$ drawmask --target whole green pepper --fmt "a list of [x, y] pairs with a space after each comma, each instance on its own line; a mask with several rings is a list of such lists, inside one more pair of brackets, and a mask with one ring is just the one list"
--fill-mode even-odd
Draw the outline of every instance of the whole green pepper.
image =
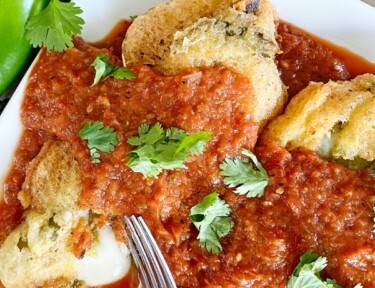
[[30, 17], [37, 14], [46, 7], [50, 0], [0, 0], [0, 96], [7, 89], [29, 63], [35, 51], [30, 44], [25, 38], [25, 24]]

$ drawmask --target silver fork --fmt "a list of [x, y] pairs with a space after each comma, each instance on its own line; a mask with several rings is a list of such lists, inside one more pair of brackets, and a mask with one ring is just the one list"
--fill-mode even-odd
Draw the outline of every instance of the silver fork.
[[145, 288], [176, 288], [176, 285], [169, 268], [158, 246], [147, 225], [141, 216], [137, 217], [133, 216], [129, 217], [125, 216], [125, 221], [127, 225], [127, 237], [129, 244], [130, 251], [138, 269], [139, 269], [140, 279]]

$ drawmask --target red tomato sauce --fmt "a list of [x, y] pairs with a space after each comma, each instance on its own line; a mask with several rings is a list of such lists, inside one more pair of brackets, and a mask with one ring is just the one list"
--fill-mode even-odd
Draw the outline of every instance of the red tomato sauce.
[[[241, 148], [253, 149], [256, 143], [258, 127], [251, 119], [252, 110], [251, 83], [228, 69], [221, 67], [188, 70], [176, 76], [163, 76], [146, 66], [130, 67], [138, 78], [131, 80], [118, 80], [110, 78], [93, 86], [94, 70], [90, 65], [100, 52], [106, 53], [114, 64], [121, 65], [120, 35], [92, 46], [75, 38], [75, 47], [64, 53], [43, 52], [29, 80], [21, 115], [25, 129], [15, 157], [15, 163], [4, 187], [6, 201], [1, 208], [1, 213], [9, 216], [0, 218], [0, 242], [19, 222], [23, 211], [16, 197], [25, 176], [27, 165], [37, 154], [45, 141], [54, 138], [70, 143], [70, 150], [79, 163], [83, 188], [81, 196], [82, 204], [111, 219], [117, 216], [136, 214], [144, 216], [164, 254], [179, 287], [208, 287], [213, 286], [236, 287], [284, 287], [301, 254], [310, 249], [328, 258], [327, 276], [334, 278], [345, 287], [351, 287], [360, 282], [366, 287], [374, 287], [374, 241], [372, 232], [375, 181], [367, 170], [355, 171], [325, 161], [308, 151], [289, 152], [271, 144], [256, 147], [255, 151], [269, 173], [270, 181], [264, 197], [252, 199], [237, 195], [223, 184], [218, 165], [227, 157], [239, 156]], [[132, 172], [126, 165], [128, 151], [134, 149], [126, 141], [128, 137], [136, 135], [139, 124], [160, 122], [165, 128], [175, 126], [191, 133], [200, 130], [211, 131], [213, 136], [204, 154], [192, 157], [185, 162], [188, 169], [162, 172], [158, 178], [145, 179], [141, 174]], [[334, 51], [294, 27], [282, 22], [279, 28], [279, 42], [285, 54], [277, 58], [282, 78], [292, 96], [307, 85], [308, 80], [348, 79], [356, 75], [350, 69], [350, 62], [334, 55]], [[212, 191], [217, 191], [230, 206], [235, 225], [230, 234], [221, 240], [224, 252], [214, 256], [198, 245], [196, 230], [189, 217], [190, 208]], [[98, 120], [115, 129], [120, 141], [113, 152], [101, 154], [102, 163], [92, 165], [86, 142], [79, 137], [79, 132], [87, 121]], [[318, 57], [322, 67], [307, 69], [309, 61]], [[126, 287], [129, 280], [125, 279], [111, 287]], [[340, 71], [332, 71], [332, 63], [339, 63]]]
[[[178, 127], [190, 133], [201, 130], [213, 132], [214, 138], [209, 144], [207, 156], [193, 157], [186, 165], [195, 165], [200, 162], [196, 169], [204, 169], [204, 162], [215, 161], [222, 161], [226, 155], [232, 155], [242, 147], [252, 148], [256, 142], [257, 126], [251, 119], [251, 105], [252, 101], [247, 92], [252, 89], [247, 81], [227, 69], [218, 67], [199, 70], [191, 70], [177, 76], [161, 76], [148, 67], [132, 67], [133, 72], [138, 76], [133, 80], [123, 80], [109, 79], [91, 87], [95, 71], [90, 66], [96, 56], [102, 51], [77, 40], [74, 48], [63, 54], [43, 52], [30, 80], [22, 110], [22, 120], [29, 129], [51, 131], [58, 139], [71, 143], [71, 150], [80, 164], [82, 179], [84, 190], [81, 198], [84, 204], [98, 212], [108, 214], [128, 213], [134, 209], [132, 203], [139, 202], [139, 209], [149, 201], [138, 199], [138, 194], [148, 194], [153, 198], [155, 179], [144, 180], [140, 173], [132, 173], [126, 165], [126, 153], [135, 148], [126, 143], [127, 138], [136, 135], [138, 127], [143, 123], [153, 124], [159, 121], [165, 127]], [[118, 134], [119, 142], [114, 152], [102, 155], [102, 164], [92, 164], [86, 142], [79, 137], [79, 132], [86, 122], [98, 120], [115, 129]], [[185, 177], [195, 169], [187, 169], [180, 173]], [[112, 61], [120, 66], [121, 60], [112, 55]], [[131, 194], [137, 195], [133, 200]], [[207, 178], [208, 183], [214, 180]], [[233, 129], [239, 132], [233, 134]], [[167, 171], [164, 176], [169, 177]], [[149, 186], [150, 190], [144, 189]]]
[[307, 86], [310, 81], [321, 82], [327, 83], [330, 80], [349, 80], [360, 74], [369, 73], [375, 73], [375, 64], [370, 62], [359, 56], [341, 47], [336, 46], [328, 41], [321, 39], [302, 30], [282, 20], [278, 27], [278, 42], [282, 53], [277, 56], [278, 65], [282, 80], [288, 88], [289, 97], [292, 97], [305, 87]]
[[[22, 108], [22, 119], [27, 131], [49, 131], [55, 138], [71, 143], [71, 152], [77, 159], [81, 172], [82, 186], [81, 203], [94, 211], [109, 216], [137, 214], [143, 215], [172, 265], [179, 283], [183, 286], [198, 285], [202, 277], [198, 272], [186, 273], [188, 269], [199, 270], [200, 264], [195, 268], [191, 267], [191, 261], [203, 263], [205, 258], [217, 261], [218, 257], [206, 252], [202, 259], [198, 252], [202, 251], [197, 241], [192, 244], [194, 252], [190, 258], [183, 261], [175, 249], [181, 249], [182, 254], [192, 233], [196, 239], [196, 233], [189, 219], [190, 208], [211, 192], [216, 190], [230, 197], [232, 193], [220, 180], [218, 164], [227, 156], [234, 156], [243, 148], [252, 149], [257, 139], [258, 125], [251, 120], [252, 106], [251, 85], [246, 79], [222, 67], [189, 70], [177, 76], [162, 76], [148, 67], [132, 67], [133, 72], [138, 76], [133, 80], [118, 80], [110, 78], [93, 86], [94, 69], [90, 66], [96, 56], [101, 52], [109, 54], [112, 62], [120, 66], [121, 60], [106, 49], [99, 49], [88, 45], [79, 39], [75, 39], [75, 47], [64, 53], [49, 52], [43, 51], [30, 78]], [[138, 127], [143, 123], [153, 124], [158, 121], [165, 127], [178, 127], [190, 133], [203, 130], [212, 132], [213, 138], [207, 145], [206, 153], [193, 157], [186, 161], [187, 168], [180, 171], [164, 171], [158, 178], [144, 179], [142, 174], [132, 172], [126, 165], [128, 152], [135, 148], [126, 143], [128, 137], [136, 135]], [[87, 143], [78, 136], [86, 122], [98, 120], [118, 131], [119, 142], [114, 151], [107, 154], [102, 153], [102, 163], [92, 164]], [[193, 281], [191, 275], [198, 275]]]
[[[291, 253], [296, 256], [303, 254], [307, 249], [327, 258], [329, 265], [324, 272], [344, 287], [353, 287], [360, 282], [365, 287], [375, 287], [375, 271], [374, 267], [375, 259], [375, 242], [373, 230], [374, 216], [372, 209], [375, 203], [375, 179], [368, 170], [353, 170], [321, 159], [315, 153], [307, 151], [296, 151], [290, 152], [271, 143], [256, 147], [256, 151], [270, 177], [270, 181], [264, 198], [259, 201], [264, 204], [261, 212], [263, 221], [269, 228], [285, 230], [294, 236], [294, 247]], [[296, 265], [300, 259], [295, 259]]]

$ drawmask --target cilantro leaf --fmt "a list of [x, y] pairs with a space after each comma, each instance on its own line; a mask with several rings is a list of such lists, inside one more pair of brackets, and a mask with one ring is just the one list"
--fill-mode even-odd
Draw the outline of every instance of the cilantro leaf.
[[180, 140], [187, 136], [188, 135], [185, 131], [175, 127], [170, 127], [166, 132], [166, 137], [172, 140]]
[[298, 287], [313, 288], [338, 288], [341, 286], [334, 286], [338, 284], [332, 283], [328, 283], [324, 281], [320, 278], [320, 273], [327, 265], [327, 261], [325, 257], [319, 257], [319, 255], [315, 254], [310, 251], [308, 251], [300, 257], [300, 263], [296, 267], [293, 272], [287, 284], [287, 288], [300, 288]]
[[136, 76], [133, 72], [128, 69], [124, 67], [117, 66], [112, 64], [109, 59], [105, 54], [101, 53], [95, 58], [95, 59], [91, 65], [95, 70], [95, 75], [94, 80], [92, 86], [96, 84], [100, 81], [101, 78], [106, 79], [111, 76], [117, 79], [126, 79], [130, 80], [135, 78]]
[[232, 160], [227, 158], [219, 166], [221, 170], [220, 175], [224, 176], [224, 183], [230, 187], [230, 188], [237, 187], [234, 192], [241, 195], [246, 194], [247, 198], [254, 197], [260, 197], [264, 195], [264, 190], [268, 183], [268, 178], [267, 171], [263, 167], [254, 154], [250, 150], [243, 149], [242, 154], [249, 157], [255, 165], [257, 169], [257, 171], [252, 164], [247, 161], [237, 158]]
[[[330, 279], [324, 280], [320, 277], [320, 273], [327, 265], [327, 261], [326, 257], [322, 257], [310, 251], [308, 251], [300, 257], [300, 261], [294, 270], [291, 277], [289, 279], [287, 284], [287, 288], [342, 288], [342, 286], [338, 285], [334, 279]], [[354, 288], [360, 288], [363, 286], [361, 284], [357, 284]]]
[[198, 239], [201, 246], [206, 248], [209, 253], [217, 254], [222, 251], [222, 247], [220, 243], [219, 239], [229, 234], [234, 225], [232, 220], [229, 216], [230, 212], [230, 207], [225, 201], [220, 199], [218, 193], [214, 192], [204, 197], [201, 202], [191, 208], [190, 213], [190, 217], [195, 227], [199, 230]]
[[118, 144], [118, 137], [116, 133], [113, 128], [103, 125], [103, 123], [99, 121], [93, 122], [87, 122], [83, 128], [79, 132], [81, 139], [88, 140], [88, 147], [90, 150], [90, 152], [92, 163], [101, 163], [100, 156], [98, 150], [104, 152], [109, 152], [114, 150], [114, 146]]
[[100, 155], [97, 149], [95, 148], [93, 148], [88, 151], [90, 151], [91, 161], [92, 163], [97, 164], [101, 162], [100, 157]]
[[189, 149], [192, 155], [199, 155], [205, 151], [205, 141], [207, 141], [211, 140], [211, 135], [208, 133], [203, 131], [199, 131], [195, 133], [194, 133], [183, 138], [183, 139], [176, 152], [177, 153], [184, 150], [185, 149]]
[[127, 143], [133, 146], [139, 146], [134, 150], [130, 151], [127, 155], [131, 159], [126, 163], [133, 171], [141, 173], [146, 177], [156, 177], [164, 170], [185, 169], [184, 161], [191, 156], [203, 153], [205, 149], [206, 142], [212, 138], [210, 132], [201, 131], [190, 134], [178, 128], [174, 127], [164, 130], [160, 123], [156, 123], [151, 127], [146, 124], [142, 124], [138, 129], [138, 136], [128, 138]]
[[25, 26], [26, 33], [26, 37], [34, 47], [43, 46], [48, 50], [63, 51], [68, 48], [73, 47], [73, 43], [71, 39], [72, 35], [80, 35], [84, 20], [78, 16], [82, 11], [79, 7], [75, 6], [75, 2], [61, 2], [58, 0], [51, 0], [48, 6], [38, 14], [32, 17]]
[[162, 127], [160, 123], [155, 123], [153, 127], [150, 128], [149, 125], [145, 124], [141, 124], [139, 128], [138, 127], [138, 132], [139, 136], [132, 137], [128, 138], [128, 143], [133, 146], [140, 146], [146, 144], [152, 145], [161, 140], [164, 139], [164, 132]]

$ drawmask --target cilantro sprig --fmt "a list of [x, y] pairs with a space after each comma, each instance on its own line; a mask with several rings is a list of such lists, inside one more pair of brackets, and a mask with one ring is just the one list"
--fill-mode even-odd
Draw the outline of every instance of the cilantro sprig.
[[190, 217], [195, 227], [199, 230], [198, 239], [201, 246], [206, 248], [209, 253], [217, 254], [223, 250], [221, 245], [219, 239], [227, 235], [233, 227], [234, 223], [229, 215], [231, 211], [229, 205], [224, 200], [220, 199], [217, 192], [213, 192], [204, 197], [201, 202], [191, 208], [190, 213]]
[[106, 79], [111, 76], [117, 79], [126, 79], [130, 80], [135, 78], [136, 76], [133, 72], [128, 69], [124, 67], [117, 66], [112, 64], [109, 59], [107, 55], [100, 53], [94, 60], [91, 66], [94, 67], [95, 71], [95, 75], [94, 80], [92, 86], [96, 84], [102, 79]]
[[220, 175], [224, 176], [224, 184], [228, 185], [231, 188], [237, 187], [234, 192], [242, 195], [246, 194], [247, 198], [254, 197], [260, 197], [264, 195], [264, 190], [268, 183], [268, 178], [267, 171], [263, 167], [254, 154], [250, 150], [243, 149], [242, 154], [249, 157], [252, 161], [254, 163], [255, 167], [248, 161], [243, 160], [239, 158], [233, 159], [226, 159], [219, 166], [221, 170]]
[[[327, 261], [326, 257], [322, 257], [310, 251], [308, 251], [300, 257], [300, 261], [294, 270], [291, 277], [289, 279], [287, 284], [287, 288], [343, 288], [332, 279], [328, 279], [324, 280], [320, 277], [320, 273], [327, 265]], [[360, 288], [363, 286], [361, 284], [357, 284], [354, 288]]]
[[142, 124], [138, 129], [138, 136], [128, 138], [127, 143], [133, 146], [139, 146], [134, 150], [130, 151], [127, 155], [131, 159], [126, 163], [133, 171], [141, 173], [146, 177], [156, 177], [164, 170], [185, 169], [184, 161], [193, 155], [202, 154], [205, 150], [206, 141], [211, 140], [211, 133], [203, 131], [201, 131], [190, 134], [180, 129], [174, 127], [164, 130], [159, 122], [150, 127], [148, 124]]
[[99, 151], [104, 152], [109, 152], [114, 150], [114, 146], [118, 144], [118, 137], [116, 133], [113, 128], [103, 125], [103, 123], [99, 121], [93, 122], [87, 122], [84, 127], [80, 130], [79, 134], [81, 139], [88, 140], [88, 147], [90, 150], [91, 162], [96, 164], [101, 162]]
[[47, 50], [63, 51], [73, 46], [72, 35], [80, 35], [84, 20], [77, 15], [82, 13], [81, 8], [77, 7], [74, 2], [62, 2], [58, 0], [51, 0], [47, 7], [41, 12], [30, 19], [25, 27], [26, 33], [26, 37], [34, 47], [40, 47], [44, 46]]

